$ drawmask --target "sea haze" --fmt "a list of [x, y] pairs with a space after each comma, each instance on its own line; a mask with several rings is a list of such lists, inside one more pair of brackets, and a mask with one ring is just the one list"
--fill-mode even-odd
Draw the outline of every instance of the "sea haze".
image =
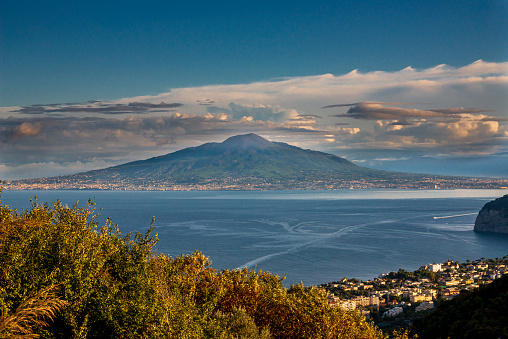
[[508, 254], [508, 235], [475, 233], [473, 229], [476, 215], [485, 203], [506, 194], [506, 190], [418, 190], [339, 190], [333, 191], [201, 192], [91, 191], [2, 191], [1, 203], [20, 209], [29, 207], [29, 198], [37, 195], [40, 202], [53, 202], [59, 199], [70, 206], [79, 200], [82, 207], [90, 197], [102, 209], [100, 223], [108, 216], [125, 232], [136, 230], [142, 232], [147, 231], [153, 215], [159, 239], [157, 251], [174, 256], [199, 250], [211, 258], [213, 267], [219, 269], [232, 269], [245, 266], [269, 271], [280, 276], [286, 275], [285, 285], [302, 281], [306, 285], [326, 283], [346, 277], [364, 279], [371, 279], [384, 272], [395, 271], [399, 269], [415, 270], [421, 265], [448, 259], [459, 260], [502, 257]]

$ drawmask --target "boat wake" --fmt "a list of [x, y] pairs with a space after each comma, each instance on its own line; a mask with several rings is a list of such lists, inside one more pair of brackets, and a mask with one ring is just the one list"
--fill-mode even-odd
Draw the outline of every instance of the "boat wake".
[[375, 222], [367, 223], [345, 227], [335, 232], [319, 236], [314, 239], [310, 241], [299, 244], [288, 249], [284, 251], [274, 253], [262, 256], [236, 268], [236, 269], [240, 269], [245, 267], [249, 268], [260, 263], [278, 256], [291, 253], [305, 247], [331, 238], [338, 237], [362, 227], [375, 225], [382, 224], [394, 223], [399, 220], [384, 220]]
[[454, 215], [444, 216], [434, 216], [433, 219], [439, 219], [450, 218], [463, 216], [474, 215], [478, 213], [476, 212], [474, 213], [470, 213]]

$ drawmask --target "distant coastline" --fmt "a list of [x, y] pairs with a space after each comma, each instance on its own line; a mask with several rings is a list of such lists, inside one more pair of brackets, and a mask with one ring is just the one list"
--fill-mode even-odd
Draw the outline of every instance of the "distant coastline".
[[244, 178], [212, 178], [205, 180], [208, 182], [190, 183], [172, 182], [167, 180], [161, 181], [145, 181], [141, 179], [129, 182], [100, 180], [95, 179], [76, 181], [70, 180], [66, 177], [57, 177], [11, 181], [5, 181], [2, 185], [5, 190], [105, 190], [128, 191], [263, 191], [286, 190], [326, 190], [361, 189], [396, 189], [439, 190], [462, 189], [508, 189], [508, 179], [500, 178], [482, 178], [427, 176], [422, 180], [413, 181], [407, 178], [398, 178], [394, 175], [393, 180], [389, 181], [385, 179], [357, 180], [340, 180], [332, 176], [328, 178], [324, 177], [320, 181], [295, 180], [284, 180], [268, 181], [264, 179], [248, 177]]
[[221, 143], [206, 143], [197, 147], [186, 148], [172, 153], [144, 160], [135, 161], [112, 167], [64, 176], [8, 181], [4, 185], [5, 189], [62, 190], [82, 190], [86, 189], [101, 190], [183, 191], [239, 191], [367, 189], [496, 189], [508, 187], [508, 178], [484, 178], [419, 174], [378, 170], [359, 166], [341, 157], [331, 154], [302, 148], [279, 142], [272, 142], [252, 133], [230, 137]]

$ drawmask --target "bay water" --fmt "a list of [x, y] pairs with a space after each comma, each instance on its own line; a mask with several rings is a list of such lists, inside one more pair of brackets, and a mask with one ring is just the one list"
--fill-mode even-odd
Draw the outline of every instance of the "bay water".
[[375, 278], [381, 273], [403, 269], [416, 271], [421, 265], [450, 259], [461, 261], [508, 256], [508, 234], [477, 233], [473, 231], [476, 216], [485, 203], [506, 194], [507, 190], [346, 190], [324, 191], [204, 191], [195, 192], [129, 191], [108, 191], [71, 190], [67, 191], [3, 191], [0, 199], [3, 204], [21, 210], [30, 206], [29, 198], [37, 196], [40, 203], [52, 203], [58, 199], [70, 206], [78, 202], [83, 208], [91, 198], [100, 209], [99, 223], [103, 224], [109, 215], [124, 233], [131, 231], [146, 232], [155, 216], [155, 231], [158, 235], [157, 251], [173, 256], [200, 251], [211, 259], [213, 267], [219, 269], [233, 269], [246, 266], [255, 269], [262, 269], [281, 276], [286, 275], [285, 285], [302, 282], [306, 285], [315, 285], [335, 281], [345, 277], [365, 280]]

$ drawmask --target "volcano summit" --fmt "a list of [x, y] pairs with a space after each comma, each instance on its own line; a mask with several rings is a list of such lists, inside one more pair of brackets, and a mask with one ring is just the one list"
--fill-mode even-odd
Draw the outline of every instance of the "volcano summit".
[[460, 188], [499, 188], [508, 184], [507, 180], [493, 179], [482, 179], [413, 174], [376, 170], [358, 166], [340, 157], [327, 153], [304, 149], [284, 143], [269, 141], [255, 134], [232, 136], [221, 143], [207, 143], [197, 147], [186, 148], [166, 155], [128, 163], [104, 169], [64, 176], [7, 182], [5, 188], [9, 189], [110, 189], [133, 190], [235, 190], [308, 189], [373, 188]]

